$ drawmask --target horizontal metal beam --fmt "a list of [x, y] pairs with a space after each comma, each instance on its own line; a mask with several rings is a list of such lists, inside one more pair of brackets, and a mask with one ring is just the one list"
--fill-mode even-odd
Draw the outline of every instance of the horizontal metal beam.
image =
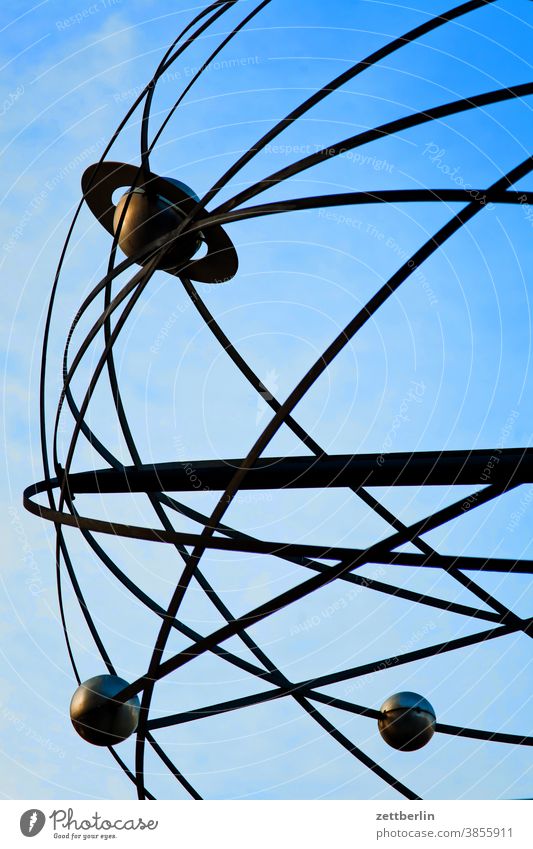
[[[328, 456], [324, 458], [306, 456], [294, 457], [262, 458], [258, 460], [243, 481], [241, 489], [256, 490], [373, 486], [470, 485], [524, 483], [533, 481], [533, 448], [509, 449], [496, 448], [467, 451], [438, 451]], [[176, 492], [209, 490], [224, 491], [243, 460], [236, 459], [191, 461], [126, 467], [122, 470], [108, 469], [69, 474], [68, 487], [71, 493]]]

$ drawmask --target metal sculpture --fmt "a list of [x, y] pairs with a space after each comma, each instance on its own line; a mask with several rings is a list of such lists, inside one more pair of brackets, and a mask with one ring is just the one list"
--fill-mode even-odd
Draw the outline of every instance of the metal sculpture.
[[[403, 47], [495, 0], [471, 0], [430, 19], [381, 47], [318, 90], [271, 129], [222, 175], [201, 200], [185, 184], [153, 174], [148, 160], [162, 130], [207, 65], [271, 0], [261, 2], [225, 37], [183, 91], [150, 144], [148, 138], [151, 103], [157, 82], [179, 56], [237, 2], [216, 1], [200, 12], [171, 45], [151, 80], [127, 113], [97, 164], [88, 167], [82, 179], [83, 196], [69, 231], [52, 290], [43, 346], [41, 385], [41, 435], [45, 479], [24, 491], [26, 509], [54, 523], [57, 531], [57, 576], [60, 607], [70, 659], [79, 684], [71, 706], [73, 722], [84, 738], [98, 745], [123, 739], [136, 730], [136, 764], [132, 771], [112, 746], [110, 752], [136, 786], [139, 799], [154, 798], [145, 784], [145, 747], [147, 742], [192, 798], [202, 797], [154, 738], [158, 729], [279, 699], [294, 700], [327, 734], [402, 796], [413, 800], [421, 797], [364, 752], [331, 723], [320, 707], [325, 704], [378, 722], [381, 735], [392, 746], [407, 752], [427, 743], [434, 733], [518, 745], [533, 746], [533, 737], [440, 724], [425, 697], [402, 692], [386, 700], [380, 710], [323, 694], [320, 689], [329, 684], [350, 680], [382, 668], [384, 659], [303, 681], [288, 680], [250, 635], [250, 626], [334, 581], [365, 587], [365, 592], [385, 594], [486, 622], [488, 629], [427, 647], [410, 650], [395, 658], [396, 667], [520, 631], [533, 636], [533, 618], [521, 618], [479, 585], [472, 576], [481, 571], [532, 573], [533, 560], [441, 555], [424, 540], [425, 534], [462, 514], [463, 498], [406, 527], [368, 491], [367, 487], [385, 485], [473, 484], [481, 487], [469, 500], [470, 511], [533, 478], [533, 448], [500, 448], [487, 485], [486, 470], [495, 450], [439, 451], [374, 455], [332, 456], [296, 421], [294, 408], [337, 355], [398, 288], [436, 251], [489, 203], [533, 203], [532, 193], [514, 191], [512, 186], [533, 169], [533, 158], [526, 158], [491, 185], [468, 190], [435, 188], [339, 193], [242, 206], [265, 190], [330, 158], [413, 127], [533, 93], [533, 84], [522, 84], [477, 94], [410, 114], [337, 142], [273, 173], [212, 210], [206, 208], [225, 185], [263, 148], [332, 92]], [[407, 259], [349, 322], [282, 403], [272, 396], [228, 339], [191, 281], [215, 284], [237, 274], [237, 252], [226, 231], [235, 220], [353, 204], [464, 202], [464, 206]], [[202, 318], [242, 375], [270, 405], [274, 415], [244, 458], [193, 463], [205, 484], [222, 495], [209, 517], [178, 501], [174, 494], [192, 489], [183, 461], [144, 465], [129, 427], [114, 366], [113, 347], [156, 269], [178, 277]], [[299, 544], [254, 538], [224, 524], [224, 513], [240, 489], [347, 487], [393, 528], [388, 538], [363, 549]], [[63, 528], [77, 527], [110, 574], [162, 621], [150, 663], [131, 684], [119, 679], [79, 586]], [[65, 255], [83, 202], [113, 238], [108, 272], [83, 302], [66, 339], [62, 389], [53, 430], [53, 453], [50, 457], [45, 392], [50, 325]], [[312, 573], [305, 581], [236, 618], [201, 570], [202, 555], [209, 549], [273, 555]], [[208, 652], [271, 685], [268, 691], [153, 719], [149, 709], [156, 682]], [[172, 546], [183, 561], [183, 572], [165, 609], [126, 576], [98, 542], [95, 534], [108, 534]], [[441, 569], [483, 602], [479, 609], [359, 576], [356, 568], [369, 562]], [[145, 493], [160, 525], [142, 527], [80, 515], [73, 500], [78, 493]], [[108, 673], [81, 684], [63, 612], [63, 566]], [[91, 430], [85, 417], [94, 389], [106, 369], [117, 414], [132, 462], [125, 467]], [[226, 623], [205, 637], [179, 621], [180, 606], [193, 579], [208, 594]], [[144, 102], [139, 167], [105, 160], [109, 151], [131, 114]], [[105, 342], [81, 404], [76, 402], [71, 384], [85, 353], [100, 333]], [[263, 458], [263, 453], [284, 424], [314, 456]], [[101, 456], [106, 468], [72, 472], [75, 447], [82, 435]], [[76, 325], [98, 297], [103, 297], [102, 312], [73, 356], [68, 348]], [[61, 462], [57, 450], [58, 423], [67, 406], [76, 422], [66, 457]], [[192, 640], [186, 649], [163, 660], [169, 636], [174, 630]], [[176, 531], [171, 518], [174, 513], [191, 518], [201, 526], [198, 534]], [[223, 646], [235, 634], [252, 653], [256, 662], [247, 661]], [[120, 273], [139, 265], [132, 279], [116, 292], [111, 289]], [[111, 194], [122, 186], [125, 193], [115, 208]], [[406, 541], [415, 545], [417, 552], [396, 551]], [[117, 245], [128, 257], [116, 265]], [[194, 259], [202, 243], [207, 255]], [[37, 500], [45, 492], [49, 504]]]

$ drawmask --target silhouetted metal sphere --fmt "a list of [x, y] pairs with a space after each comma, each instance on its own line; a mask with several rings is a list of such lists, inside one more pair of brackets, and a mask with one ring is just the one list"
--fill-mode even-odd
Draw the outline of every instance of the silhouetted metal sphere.
[[124, 703], [112, 698], [128, 686], [128, 682], [117, 676], [107, 674], [93, 677], [82, 683], [74, 693], [70, 706], [70, 715], [73, 726], [79, 735], [88, 742], [98, 746], [113, 746], [129, 737], [137, 728], [140, 710], [140, 702], [136, 695]]
[[[124, 194], [117, 203], [113, 219], [114, 234], [120, 228], [118, 243], [126, 257], [132, 257], [141, 252], [140, 263], [146, 258], [142, 252], [153, 242], [166, 236], [183, 221], [184, 215], [178, 207], [159, 194], [150, 193], [143, 188], [134, 188]], [[176, 241], [160, 261], [159, 268], [166, 270], [173, 269], [192, 258], [202, 244], [202, 240], [197, 232], [183, 237]], [[199, 200], [191, 189], [179, 181], [167, 178], [166, 182], [172, 183], [195, 200]], [[122, 223], [120, 224], [123, 212], [127, 199], [129, 199]]]
[[390, 696], [383, 704], [381, 708], [382, 717], [378, 721], [378, 725], [381, 736], [391, 747], [404, 751], [413, 751], [421, 748], [428, 743], [435, 731], [436, 715], [432, 705], [422, 696], [413, 692], [405, 691]]

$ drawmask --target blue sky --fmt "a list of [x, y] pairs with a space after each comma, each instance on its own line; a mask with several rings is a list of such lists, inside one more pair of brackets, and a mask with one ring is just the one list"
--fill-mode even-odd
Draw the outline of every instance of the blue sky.
[[[92, 4], [69, 2], [15, 3], [0, 12], [3, 190], [0, 204], [4, 455], [0, 681], [1, 794], [5, 798], [130, 798], [134, 790], [106, 751], [90, 748], [71, 730], [67, 708], [75, 685], [58, 620], [52, 530], [21, 508], [21, 489], [42, 476], [38, 428], [38, 372], [44, 315], [59, 251], [79, 196], [82, 170], [99, 158], [107, 141], [179, 30], [198, 10], [183, 3], [99, 1]], [[532, 433], [531, 310], [529, 295], [533, 224], [527, 208], [499, 206], [481, 212], [391, 298], [298, 405], [295, 416], [330, 453], [530, 445]], [[240, 272], [228, 285], [198, 288], [224, 330], [272, 392], [282, 400], [350, 318], [409, 255], [462, 206], [458, 204], [399, 204], [304, 212], [232, 224], [229, 230], [239, 252]], [[442, 2], [387, 3], [364, 0], [280, 3], [274, 0], [205, 72], [167, 127], [151, 159], [152, 170], [185, 181], [201, 196], [238, 156], [306, 96], [382, 44], [448, 7]], [[271, 414], [233, 367], [197, 314], [177, 280], [156, 273], [117, 344], [115, 364], [138, 449], [145, 462], [245, 456]], [[328, 98], [258, 155], [221, 193], [216, 203], [319, 147], [424, 107], [531, 80], [531, 2], [500, 0], [402, 49]], [[399, 798], [324, 734], [294, 703], [282, 698], [268, 705], [159, 732], [158, 739], [206, 798]], [[332, 192], [396, 188], [485, 187], [526, 157], [532, 102], [514, 100], [417, 128], [338, 157], [262, 195], [260, 201]], [[350, 595], [350, 587], [333, 585], [251, 629], [254, 637], [290, 679], [296, 681], [481, 630], [469, 619], [370, 592]], [[377, 708], [393, 691], [413, 689], [431, 700], [441, 722], [527, 734], [531, 709], [530, 639], [514, 634], [496, 642], [326, 688], [326, 692]], [[436, 736], [424, 750], [407, 755], [385, 747], [373, 721], [327, 709], [323, 713], [386, 768], [427, 798], [489, 798], [531, 796], [533, 779], [529, 749]], [[227, 523], [265, 539], [365, 546], [387, 535], [388, 527], [346, 490], [243, 494], [228, 511]], [[126, 679], [138, 678], [148, 662], [159, 624], [115, 583], [76, 534], [66, 534], [82, 587], [114, 663]], [[532, 490], [527, 485], [427, 536], [440, 552], [531, 558]], [[57, 398], [62, 350], [71, 320], [85, 296], [104, 273], [111, 239], [85, 209], [78, 222], [61, 285], [50, 350], [49, 409]], [[235, 615], [303, 580], [300, 570], [274, 558], [208, 554], [203, 561], [205, 572]], [[153, 703], [154, 716], [259, 691], [257, 681], [213, 658], [203, 656], [160, 685]], [[146, 543], [100, 539], [122, 569], [161, 604], [168, 603], [180, 565], [173, 552]], [[243, 0], [161, 80], [154, 103], [152, 131], [218, 39], [253, 6]], [[478, 604], [468, 592], [438, 571], [367, 565], [362, 573], [465, 604]], [[457, 490], [435, 487], [372, 491], [404, 521], [410, 522], [457, 498]], [[80, 512], [151, 525], [154, 520], [141, 497], [83, 497], [77, 502]], [[89, 424], [116, 456], [128, 461], [109, 392], [103, 382], [89, 407]], [[523, 617], [531, 614], [531, 591], [526, 577], [483, 575], [478, 581]], [[66, 610], [82, 678], [105, 671], [68, 590]], [[182, 606], [182, 620], [208, 634], [221, 620], [195, 586]], [[146, 783], [157, 796], [173, 798], [179, 790], [149, 753]], [[109, 158], [138, 163], [138, 112]], [[282, 429], [266, 453], [305, 453], [293, 434]], [[99, 343], [90, 349], [75, 385], [78, 399], [95, 365]], [[80, 469], [103, 464], [81, 441], [73, 464]], [[184, 502], [209, 513], [215, 494], [184, 495]], [[183, 638], [171, 637], [168, 655], [187, 645]], [[72, 425], [67, 420], [60, 445], [65, 452]], [[193, 523], [177, 517], [177, 528], [198, 530]], [[133, 752], [131, 740], [119, 748], [127, 759]], [[248, 658], [238, 639], [227, 644]]]

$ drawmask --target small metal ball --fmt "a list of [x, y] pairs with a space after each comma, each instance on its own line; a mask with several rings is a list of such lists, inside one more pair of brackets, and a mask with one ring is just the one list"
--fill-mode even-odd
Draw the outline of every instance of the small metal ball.
[[432, 705], [423, 697], [415, 693], [406, 691], [394, 694], [385, 701], [381, 708], [381, 717], [378, 721], [378, 726], [381, 736], [387, 744], [396, 749], [404, 751], [413, 751], [421, 748], [428, 743], [435, 731], [436, 715]]
[[[179, 208], [159, 194], [150, 194], [142, 188], [135, 188], [125, 193], [118, 202], [115, 208], [113, 223], [115, 235], [120, 227], [118, 242], [120, 248], [128, 258], [140, 254], [138, 261], [142, 263], [148, 259], [148, 255], [142, 252], [154, 241], [163, 238], [178, 227], [184, 217]], [[202, 240], [198, 232], [179, 238], [168, 250], [161, 260], [158, 267], [164, 270], [172, 269], [192, 258], [202, 244]], [[178, 181], [168, 179], [193, 198], [197, 199], [196, 195], [183, 184]], [[122, 214], [128, 200], [126, 211]]]
[[124, 703], [112, 698], [128, 686], [128, 682], [117, 676], [107, 674], [93, 677], [82, 683], [75, 692], [70, 703], [70, 715], [73, 726], [79, 735], [89, 743], [99, 746], [113, 746], [129, 737], [137, 728], [140, 710], [139, 700], [136, 695]]

